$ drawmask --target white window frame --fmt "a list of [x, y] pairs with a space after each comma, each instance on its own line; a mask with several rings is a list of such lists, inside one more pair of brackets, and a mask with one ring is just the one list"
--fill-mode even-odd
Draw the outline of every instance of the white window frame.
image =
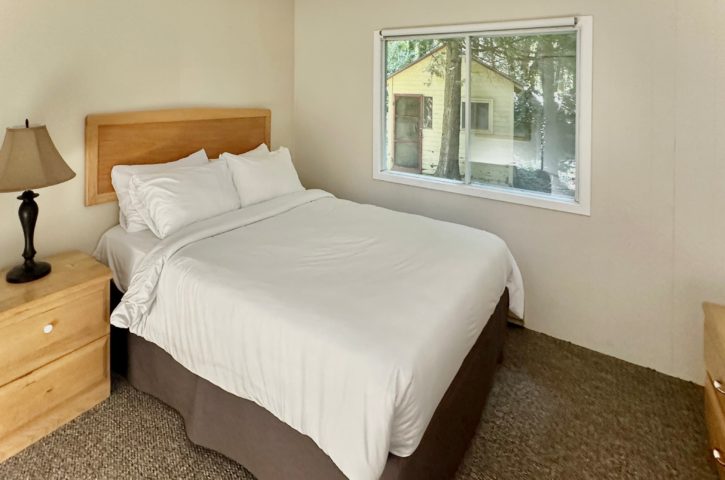
[[[421, 27], [379, 30], [374, 32], [373, 85], [373, 179], [418, 187], [461, 194], [529, 206], [589, 216], [591, 197], [591, 137], [592, 93], [592, 16], [576, 16], [559, 18], [431, 27]], [[566, 197], [490, 185], [469, 184], [465, 182], [386, 169], [384, 106], [385, 78], [384, 73], [384, 41], [396, 37], [418, 37], [427, 35], [436, 36], [448, 34], [476, 34], [549, 32], [562, 30], [577, 31], [576, 145], [577, 185], [575, 198]], [[470, 111], [467, 111], [467, 121], [470, 122]]]

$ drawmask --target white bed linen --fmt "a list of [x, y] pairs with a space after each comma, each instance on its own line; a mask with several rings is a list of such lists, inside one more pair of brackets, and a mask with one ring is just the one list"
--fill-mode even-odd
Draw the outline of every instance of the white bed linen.
[[112, 323], [159, 345], [189, 370], [237, 396], [252, 400], [298, 431], [311, 437], [349, 479], [379, 479], [389, 452], [406, 457], [414, 452], [443, 394], [488, 320], [506, 286], [510, 290], [512, 310], [521, 316], [524, 296], [519, 271], [503, 240], [480, 230], [337, 199], [322, 191], [310, 190], [291, 194], [191, 225], [160, 242], [139, 265], [126, 295], [112, 316]]
[[136, 267], [141, 261], [160, 241], [150, 230], [146, 230], [130, 233], [125, 231], [121, 225], [116, 225], [103, 234], [93, 254], [98, 261], [110, 267], [116, 287], [122, 292], [126, 291]]
[[162, 239], [185, 226], [203, 219], [212, 217], [242, 207], [226, 161], [220, 160], [197, 166], [180, 167], [168, 172], [144, 174], [137, 174], [132, 177], [129, 186], [131, 201], [152, 232], [158, 237]]
[[288, 149], [282, 146], [278, 150], [264, 154], [253, 152], [251, 154], [233, 155], [224, 152], [220, 158], [226, 161], [238, 193], [242, 208], [280, 196], [304, 190], [292, 161], [291, 155]]
[[176, 161], [159, 164], [125, 165], [117, 165], [112, 168], [111, 175], [112, 184], [117, 196], [119, 204], [119, 222], [123, 229], [129, 232], [136, 232], [145, 230], [148, 228], [145, 221], [137, 210], [130, 197], [129, 190], [129, 184], [133, 176], [137, 174], [159, 173], [172, 171], [177, 168], [184, 166], [203, 165], [208, 163], [208, 158], [204, 149], [202, 149], [186, 157]]

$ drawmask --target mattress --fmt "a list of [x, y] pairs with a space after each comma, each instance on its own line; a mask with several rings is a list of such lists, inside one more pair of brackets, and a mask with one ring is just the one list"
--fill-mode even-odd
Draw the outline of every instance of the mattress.
[[310, 189], [195, 223], [157, 243], [136, 266], [126, 294], [112, 315], [112, 323], [158, 345], [186, 369], [226, 391], [257, 404], [294, 429], [311, 438], [349, 479], [379, 479], [390, 452], [403, 458], [414, 453], [439, 402], [508, 287], [512, 312], [522, 314], [523, 292], [519, 271], [505, 243], [494, 235], [471, 228], [337, 199], [325, 192]]
[[116, 225], [103, 234], [94, 253], [94, 257], [102, 263], [110, 267], [116, 287], [122, 292], [126, 291], [134, 271], [141, 260], [161, 241], [149, 230], [132, 233], [127, 233], [120, 225]]

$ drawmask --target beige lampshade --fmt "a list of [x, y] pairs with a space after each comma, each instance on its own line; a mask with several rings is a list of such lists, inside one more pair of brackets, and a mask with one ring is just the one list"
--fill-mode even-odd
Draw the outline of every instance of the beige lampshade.
[[75, 174], [65, 162], [54, 145], [45, 126], [34, 126], [27, 128], [8, 128], [0, 152], [0, 192], [16, 192], [50, 186], [67, 181], [73, 178]]

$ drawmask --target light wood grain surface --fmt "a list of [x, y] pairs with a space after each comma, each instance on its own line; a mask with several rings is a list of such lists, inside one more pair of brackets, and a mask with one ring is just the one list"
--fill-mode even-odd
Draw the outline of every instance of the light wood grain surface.
[[19, 379], [0, 388], [0, 440], [0, 461], [16, 453], [98, 403], [110, 395], [110, 373], [107, 359], [109, 355], [109, 336], [107, 335]]
[[109, 333], [109, 317], [106, 298], [109, 294], [108, 282], [101, 284], [93, 284], [87, 289], [71, 295], [61, 305], [46, 311], [42, 309], [29, 309], [20, 314], [0, 322], [0, 386], [81, 347], [98, 338]]
[[[51, 262], [52, 270], [49, 275], [39, 280], [24, 284], [11, 284], [4, 281], [0, 282], [0, 322], [7, 318], [17, 315], [23, 311], [34, 308], [41, 304], [56, 304], [64, 299], [67, 295], [76, 293], [87, 288], [90, 284], [108, 282], [112, 275], [108, 267], [100, 263], [90, 256], [81, 252], [73, 251], [42, 259]], [[3, 279], [7, 270], [0, 272]]]
[[23, 284], [0, 283], [0, 461], [16, 453], [107, 397], [110, 393], [109, 350], [109, 295], [111, 271], [88, 255], [80, 252], [68, 252], [48, 258], [53, 270], [49, 275], [37, 281]]

